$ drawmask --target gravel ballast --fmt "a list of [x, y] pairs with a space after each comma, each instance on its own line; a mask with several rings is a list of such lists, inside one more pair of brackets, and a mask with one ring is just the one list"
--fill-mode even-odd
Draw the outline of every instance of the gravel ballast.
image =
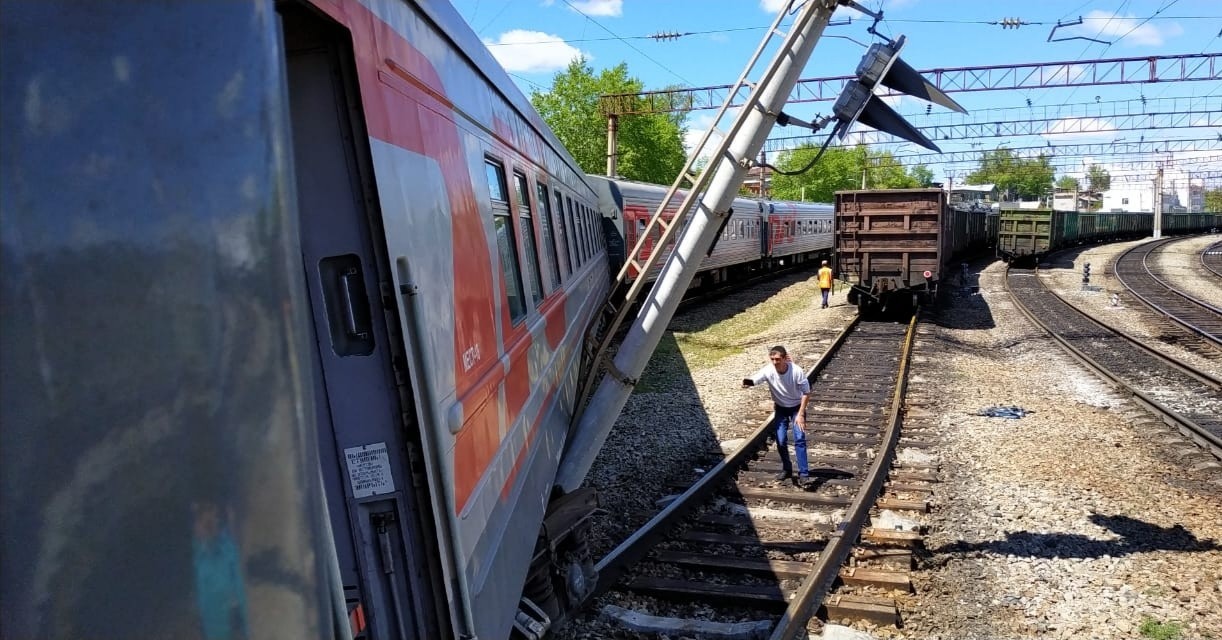
[[[1222, 637], [1222, 474], [1213, 466], [1191, 465], [1200, 450], [1161, 426], [1066, 355], [1019, 312], [1004, 290], [1004, 264], [980, 263], [969, 284], [980, 286], [978, 295], [966, 289], [947, 296], [949, 305], [922, 329], [912, 375], [921, 377], [921, 412], [939, 415], [935, 451], [942, 464], [924, 555], [914, 576], [915, 594], [901, 596], [902, 629], [853, 625], [879, 638], [1140, 638], [1145, 631], [1181, 628], [1181, 638]], [[767, 347], [783, 343], [807, 370], [855, 312], [838, 293], [830, 310], [819, 310], [813, 277], [791, 277], [786, 281], [739, 293], [676, 318], [671, 329], [694, 333], [709, 323], [770, 299], [785, 320], [734, 342], [736, 352], [708, 366], [688, 366], [679, 348], [658, 352], [647, 373], [666, 380], [658, 390], [634, 393], [586, 482], [599, 489], [606, 514], [595, 519], [594, 555], [600, 558], [656, 511], [670, 481], [689, 477], [722, 442], [747, 435], [770, 408], [766, 390], [738, 390], [738, 380], [765, 363]], [[1110, 306], [1110, 293], [1120, 289], [1103, 266], [1128, 243], [1078, 251], [1041, 276], [1075, 303], [1128, 323], [1126, 331], [1155, 338], [1161, 331], [1152, 317], [1122, 296], [1120, 308]], [[596, 618], [604, 603], [670, 616], [664, 605], [613, 593], [556, 636], [560, 638], [638, 638]], [[1019, 406], [1033, 413], [1017, 420], [972, 415], [990, 405]], [[1091, 260], [1100, 291], [1083, 295], [1075, 260]], [[1184, 348], [1174, 354], [1216, 372], [1218, 364]]]

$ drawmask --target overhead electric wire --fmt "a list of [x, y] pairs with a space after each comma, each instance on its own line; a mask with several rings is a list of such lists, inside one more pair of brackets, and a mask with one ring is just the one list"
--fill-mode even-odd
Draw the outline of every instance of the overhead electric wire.
[[616, 38], [648, 60], [688, 85], [693, 86], [694, 84], [665, 65], [659, 62], [633, 45], [633, 44], [612, 31], [608, 28], [579, 9], [569, 0], [563, 0], [564, 3], [591, 22], [605, 31], [610, 35]]

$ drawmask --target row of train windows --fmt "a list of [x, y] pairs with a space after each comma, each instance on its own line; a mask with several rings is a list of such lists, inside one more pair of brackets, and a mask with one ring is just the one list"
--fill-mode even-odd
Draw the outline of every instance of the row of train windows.
[[[782, 235], [786, 237], [812, 235], [822, 233], [831, 233], [833, 223], [829, 220], [801, 220], [781, 223], [779, 228]], [[722, 240], [750, 239], [759, 238], [760, 221], [732, 220], [721, 233]], [[644, 233], [647, 223], [643, 220], [637, 219], [637, 237]], [[660, 229], [656, 228], [652, 234], [655, 241], [660, 237]]]
[[[829, 220], [802, 220], [784, 222], [779, 227], [783, 236], [790, 237], [797, 235], [811, 235], [831, 232], [833, 223]], [[741, 220], [736, 222], [732, 220], [723, 231], [722, 240], [733, 240], [741, 238], [758, 238], [760, 221], [747, 221]]]
[[805, 235], [812, 235], [824, 233], [830, 233], [832, 230], [832, 220], [801, 220], [799, 221], [792, 221], [784, 223], [784, 233], [786, 236]]
[[760, 221], [756, 220], [748, 221], [743, 220], [735, 221], [732, 220], [723, 231], [722, 236], [722, 240], [735, 240], [741, 238], [759, 238]]
[[[513, 171], [513, 185], [516, 198], [517, 222], [515, 226], [504, 164], [498, 159], [486, 158], [486, 176], [488, 180], [493, 221], [512, 323], [516, 324], [526, 317], [528, 309], [527, 297], [537, 308], [545, 297], [560, 287], [562, 281], [604, 249], [604, 240], [597, 212], [556, 188], [549, 193], [548, 186], [535, 179], [533, 195], [528, 178], [521, 171]], [[517, 240], [519, 236], [525, 257], [525, 283], [522, 276]], [[538, 218], [539, 241], [542, 245], [542, 261], [535, 237], [534, 218]], [[548, 275], [545, 290], [544, 269]]]

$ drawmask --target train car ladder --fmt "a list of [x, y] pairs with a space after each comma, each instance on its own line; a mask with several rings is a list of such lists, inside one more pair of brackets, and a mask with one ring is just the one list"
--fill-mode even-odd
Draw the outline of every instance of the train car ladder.
[[[716, 159], [726, 155], [733, 140], [745, 122], [746, 118], [735, 118], [728, 130], [723, 132], [720, 127], [740, 91], [746, 88], [752, 90], [740, 109], [745, 112], [759, 108], [762, 92], [755, 89], [772, 81], [779, 67], [771, 64], [757, 83], [749, 80], [768, 48], [778, 39], [783, 40], [789, 35], [780, 28], [786, 16], [797, 11], [802, 3], [796, 3], [790, 12], [778, 11], [777, 17], [755, 51], [697, 146], [649, 220], [643, 232], [639, 233], [635, 244], [615, 278], [610, 294], [602, 309], [602, 321], [594, 324], [595, 335], [586, 336], [588, 366], [585, 371], [573, 423], [577, 423], [595, 383], [604, 369], [621, 379], [628, 378], [623, 372], [617, 371], [608, 351], [634, 302], [644, 289], [646, 276], [666, 253], [671, 242], [682, 230], [689, 214], [706, 190], [717, 163], [710, 161], [703, 171], [696, 168], [697, 160], [716, 131], [721, 140], [711, 158]], [[687, 191], [673, 218], [668, 221], [662, 216], [678, 198], [679, 191], [686, 187]], [[661, 236], [652, 244], [653, 250], [644, 256], [646, 241], [656, 228], [661, 230]], [[748, 166], [752, 158], [734, 158], [735, 162]]]
[[[843, 0], [790, 0], [789, 11], [780, 12], [718, 112], [713, 126], [705, 133], [697, 149], [707, 150], [714, 132], [721, 136], [706, 170], [696, 172], [697, 152], [689, 159], [659, 205], [617, 275], [604, 317], [611, 317], [598, 336], [587, 336], [588, 344], [597, 344], [584, 375], [556, 482], [560, 489], [571, 492], [581, 483], [672, 316], [679, 299], [712, 246], [749, 167], [776, 121], [806, 61], [836, 8]], [[645, 286], [644, 278], [631, 276], [648, 274], [666, 252], [666, 262], [615, 356], [608, 355], [617, 332]], [[728, 129], [720, 129], [737, 93], [749, 88], [750, 94]], [[779, 39], [775, 55], [756, 82], [749, 81], [767, 48]], [[657, 228], [662, 234], [653, 244], [660, 249], [643, 255], [644, 242]], [[788, 32], [780, 30], [783, 21], [791, 12], [796, 16]], [[678, 208], [672, 206], [684, 186], [689, 188]], [[663, 211], [676, 210], [670, 221], [663, 218]], [[669, 254], [662, 248], [673, 246]]]

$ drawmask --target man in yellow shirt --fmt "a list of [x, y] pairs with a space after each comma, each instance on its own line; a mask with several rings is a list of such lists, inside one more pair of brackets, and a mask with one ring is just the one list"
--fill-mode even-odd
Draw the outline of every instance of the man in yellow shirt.
[[823, 259], [822, 265], [818, 272], [818, 284], [822, 294], [822, 308], [828, 308], [829, 295], [833, 285], [833, 271], [828, 265], [828, 261]]

